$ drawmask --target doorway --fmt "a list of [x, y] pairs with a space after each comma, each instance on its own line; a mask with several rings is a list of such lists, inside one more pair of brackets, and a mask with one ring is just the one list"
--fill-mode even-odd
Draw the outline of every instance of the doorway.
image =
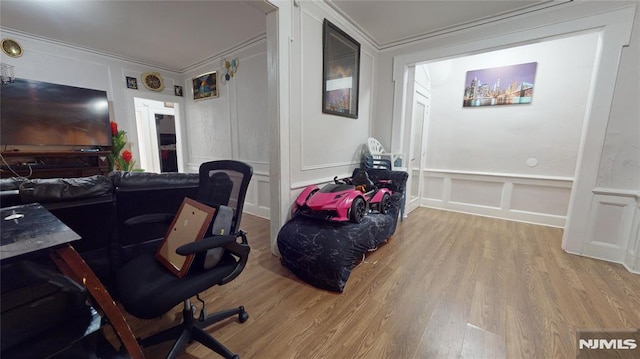
[[422, 174], [424, 169], [426, 150], [426, 141], [427, 139], [426, 132], [428, 128], [428, 118], [430, 103], [430, 95], [425, 87], [420, 85], [420, 82], [416, 81], [411, 120], [411, 129], [410, 146], [408, 168], [410, 178], [409, 182], [410, 184], [408, 201], [406, 205], [406, 214], [421, 206], [421, 200], [423, 196], [423, 189], [424, 187]]
[[[564, 226], [568, 208], [572, 184], [588, 100], [588, 91], [597, 48], [598, 33], [590, 32], [540, 42], [417, 64], [415, 68], [411, 104], [413, 108], [406, 118], [408, 130], [410, 181], [408, 185], [407, 212], [421, 205], [448, 210], [456, 210], [474, 214], [555, 226]], [[507, 64], [534, 62], [547, 65], [536, 73], [536, 94], [533, 104], [465, 109], [460, 102], [461, 93], [459, 84], [464, 83], [466, 73], [481, 66], [494, 69]], [[502, 87], [499, 79], [491, 85], [495, 94], [508, 90], [515, 81], [504, 81]], [[555, 94], [556, 87], [572, 92], [571, 106]], [[428, 97], [438, 98], [429, 109], [432, 122], [422, 115], [429, 104]], [[430, 131], [428, 150], [424, 151], [426, 139], [424, 126]], [[484, 88], [488, 79], [482, 78]]]
[[177, 157], [177, 143], [175, 121], [175, 116], [171, 115], [155, 113], [155, 118], [158, 143], [159, 144], [158, 148], [160, 159], [160, 166], [161, 172], [178, 172]]
[[179, 111], [177, 111], [178, 103], [156, 101], [154, 100], [134, 97], [136, 123], [140, 156], [140, 167], [147, 172], [161, 173], [162, 172], [181, 172], [179, 160], [181, 157], [181, 151], [179, 131]]

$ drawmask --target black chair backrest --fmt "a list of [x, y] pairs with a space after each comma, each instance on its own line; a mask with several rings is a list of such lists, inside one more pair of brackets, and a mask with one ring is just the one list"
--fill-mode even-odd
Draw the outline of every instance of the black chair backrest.
[[361, 186], [359, 185], [365, 186], [365, 191], [368, 192], [375, 189], [375, 184], [370, 179], [366, 170], [362, 169], [360, 169], [352, 178], [352, 183], [356, 186]]
[[230, 207], [233, 211], [233, 219], [231, 227], [231, 233], [236, 233], [239, 229], [246, 194], [253, 171], [251, 166], [243, 162], [231, 160], [220, 160], [202, 163], [199, 169], [199, 189], [197, 199], [198, 201], [210, 206], [223, 205]]
[[206, 201], [209, 203], [221, 205], [228, 205], [231, 198], [231, 194], [233, 190], [234, 184], [227, 173], [223, 172], [215, 172], [208, 178], [208, 182], [205, 190], [208, 194]]

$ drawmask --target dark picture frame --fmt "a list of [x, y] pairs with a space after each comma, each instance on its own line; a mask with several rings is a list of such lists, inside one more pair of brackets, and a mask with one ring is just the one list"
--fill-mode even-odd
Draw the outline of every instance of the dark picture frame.
[[463, 99], [463, 107], [497, 106], [502, 105], [531, 104], [532, 102], [537, 66], [537, 62], [531, 62], [505, 66], [467, 71], [465, 81], [465, 87]]
[[217, 72], [213, 71], [198, 76], [192, 79], [193, 97], [195, 101], [211, 98], [216, 98], [219, 94], [218, 89]]
[[137, 80], [135, 77], [132, 77], [126, 76], [126, 84], [128, 89], [138, 89]]
[[183, 90], [182, 86], [176, 85], [174, 85], [174, 95], [177, 96], [182, 97], [183, 95]]
[[355, 40], [328, 20], [324, 18], [323, 27], [323, 85], [322, 112], [325, 113], [357, 119], [358, 115], [360, 62], [360, 43]]

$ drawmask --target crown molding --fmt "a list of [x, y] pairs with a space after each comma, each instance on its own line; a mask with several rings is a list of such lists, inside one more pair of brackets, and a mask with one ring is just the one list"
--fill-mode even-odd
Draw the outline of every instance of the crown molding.
[[221, 51], [206, 58], [179, 71], [183, 74], [198, 68], [208, 63], [230, 55], [240, 50], [258, 43], [266, 39], [267, 37], [266, 32], [257, 35], [242, 42], [231, 47]]
[[340, 8], [331, 0], [324, 0], [327, 5], [346, 19], [349, 23], [360, 31], [378, 51], [388, 50], [400, 46], [434, 37], [489, 24], [504, 21], [516, 17], [529, 14], [537, 11], [557, 6], [565, 5], [567, 3], [573, 2], [573, 0], [547, 0], [537, 4], [528, 5], [515, 10], [508, 11], [467, 22], [445, 27], [430, 31], [384, 43], [378, 41], [367, 31], [352, 18]]
[[31, 40], [74, 49], [75, 50], [89, 53], [94, 55], [106, 57], [117, 60], [132, 63], [146, 67], [149, 67], [168, 72], [180, 75], [203, 65], [215, 59], [227, 56], [241, 49], [252, 45], [266, 39], [266, 33], [261, 33], [242, 42], [234, 46], [221, 51], [191, 65], [181, 69], [164, 66], [117, 54], [77, 45], [70, 43], [28, 33], [4, 27], [0, 27], [0, 32], [12, 35], [17, 35]]

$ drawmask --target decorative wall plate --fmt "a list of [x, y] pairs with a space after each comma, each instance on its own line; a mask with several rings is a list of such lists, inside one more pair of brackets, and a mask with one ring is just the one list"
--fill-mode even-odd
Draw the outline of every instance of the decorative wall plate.
[[150, 90], [158, 92], [162, 91], [164, 88], [163, 80], [161, 76], [158, 72], [148, 72], [142, 74], [142, 82], [145, 87]]
[[14, 40], [7, 38], [6, 38], [2, 40], [1, 45], [2, 51], [7, 55], [11, 57], [16, 58], [22, 56], [23, 52], [23, 50], [20, 44]]

